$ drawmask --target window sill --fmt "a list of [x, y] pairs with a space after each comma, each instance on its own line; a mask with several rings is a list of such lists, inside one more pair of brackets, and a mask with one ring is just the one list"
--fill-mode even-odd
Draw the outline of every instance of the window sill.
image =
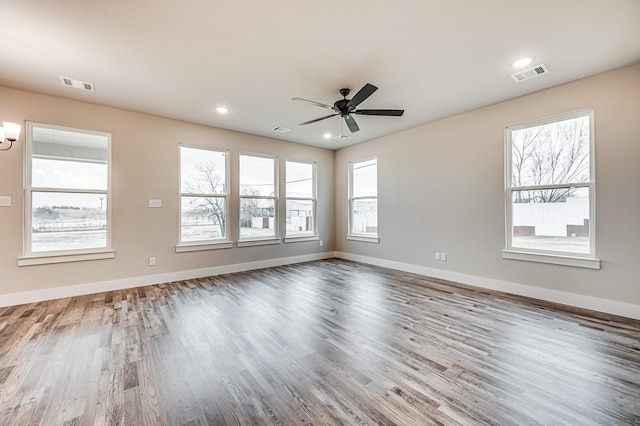
[[502, 250], [502, 258], [507, 259], [517, 260], [560, 265], [593, 269], [601, 269], [600, 259], [590, 258], [574, 256], [534, 253], [511, 250]]
[[187, 243], [177, 244], [175, 248], [176, 253], [186, 252], [201, 251], [233, 248], [233, 242], [225, 240], [223, 241], [209, 242]]
[[319, 241], [319, 236], [317, 235], [303, 235], [299, 236], [289, 236], [284, 238], [284, 242], [287, 243], [303, 242], [308, 241]]
[[83, 253], [65, 254], [48, 254], [24, 256], [18, 258], [18, 267], [27, 266], [73, 262], [108, 259], [115, 258], [115, 250], [105, 250], [103, 251], [95, 251]]
[[376, 243], [376, 244], [380, 242], [380, 239], [377, 237], [364, 235], [356, 234], [347, 234], [346, 238], [348, 240], [364, 242], [372, 243]]
[[237, 247], [246, 247], [255, 246], [268, 245], [281, 244], [281, 238], [265, 238], [263, 239], [241, 240], [237, 242]]

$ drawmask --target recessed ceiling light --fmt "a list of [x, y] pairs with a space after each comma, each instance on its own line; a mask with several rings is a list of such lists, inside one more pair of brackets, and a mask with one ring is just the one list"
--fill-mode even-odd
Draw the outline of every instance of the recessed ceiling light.
[[326, 133], [322, 136], [326, 139], [330, 139], [332, 137], [331, 133], [327, 133], [329, 132]]
[[285, 127], [279, 126], [275, 126], [277, 127], [272, 128], [272, 130], [281, 133], [286, 133], [290, 131], [291, 129]]
[[220, 106], [216, 108], [216, 111], [220, 114], [226, 114], [228, 112], [228, 108], [223, 106]]
[[513, 62], [512, 65], [515, 68], [521, 68], [529, 64], [533, 61], [533, 58], [531, 57], [523, 57]]

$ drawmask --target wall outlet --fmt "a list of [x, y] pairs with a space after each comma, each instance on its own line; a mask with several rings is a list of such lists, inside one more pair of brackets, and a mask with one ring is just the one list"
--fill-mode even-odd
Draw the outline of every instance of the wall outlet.
[[435, 260], [440, 260], [440, 258], [441, 254], [438, 252], [436, 252], [435, 255]]
[[324, 242], [321, 240], [320, 239], [319, 244], [321, 247], [324, 245]]
[[149, 266], [155, 266], [156, 264], [156, 257], [149, 257]]
[[149, 199], [148, 202], [148, 207], [151, 208], [161, 208], [162, 206], [162, 200], [158, 199]]
[[12, 204], [12, 200], [11, 196], [0, 196], [0, 207], [10, 207]]

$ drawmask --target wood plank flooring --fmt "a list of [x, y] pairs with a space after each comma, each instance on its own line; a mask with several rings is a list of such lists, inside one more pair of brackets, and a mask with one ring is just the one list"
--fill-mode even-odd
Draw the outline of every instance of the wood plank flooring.
[[582, 425], [640, 424], [640, 321], [562, 307], [342, 260], [333, 259], [274, 268], [24, 305], [0, 309], [0, 425], [254, 425], [258, 424], [303, 425], [373, 424], [387, 425], [552, 424]]

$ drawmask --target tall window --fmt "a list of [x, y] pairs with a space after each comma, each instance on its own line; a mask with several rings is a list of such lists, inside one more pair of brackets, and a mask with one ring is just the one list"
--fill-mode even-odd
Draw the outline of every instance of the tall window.
[[303, 236], [312, 236], [316, 234], [315, 221], [316, 199], [315, 164], [295, 161], [286, 161], [286, 236], [290, 237]]
[[180, 150], [180, 214], [180, 243], [188, 244], [212, 242], [226, 239], [228, 232], [227, 226], [228, 186], [227, 170], [228, 158], [227, 151], [181, 145]]
[[350, 172], [349, 203], [350, 210], [349, 231], [350, 235], [357, 237], [362, 237], [372, 239], [377, 239], [378, 233], [378, 208], [377, 185], [377, 158], [353, 162], [349, 163]]
[[27, 127], [25, 181], [25, 256], [40, 256], [88, 253], [109, 250], [111, 246], [110, 237], [110, 134], [28, 122]]
[[277, 214], [276, 210], [277, 202], [277, 178], [276, 157], [247, 154], [240, 154], [240, 172], [239, 176], [240, 190], [240, 239], [261, 239], [273, 237], [277, 237]]
[[595, 257], [594, 226], [593, 216], [594, 209], [593, 110], [586, 110], [513, 126], [506, 129], [507, 160], [506, 169], [507, 250], [522, 251], [534, 253], [591, 257]]

